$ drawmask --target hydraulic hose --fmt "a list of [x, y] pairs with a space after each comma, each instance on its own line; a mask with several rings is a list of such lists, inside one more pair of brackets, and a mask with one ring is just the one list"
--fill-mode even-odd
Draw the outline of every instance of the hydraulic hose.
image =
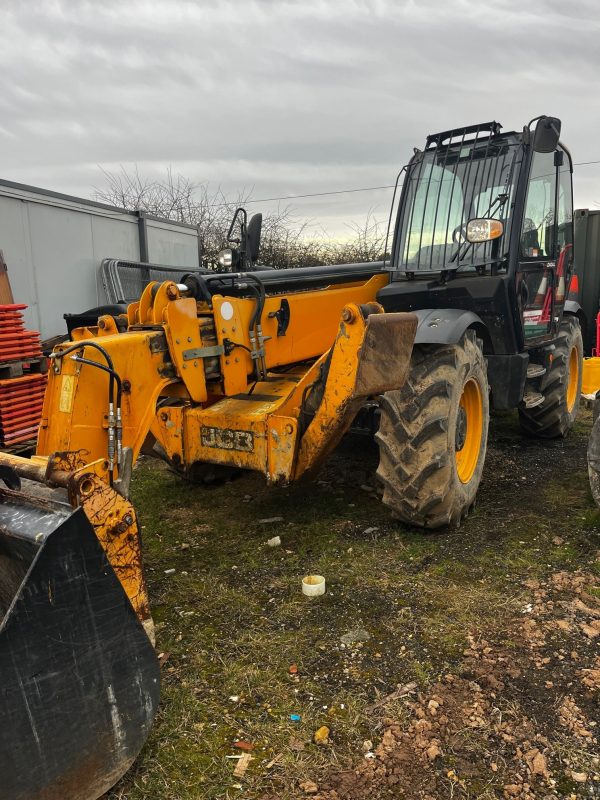
[[251, 280], [257, 285], [259, 292], [259, 301], [256, 308], [250, 323], [250, 327], [253, 328], [258, 323], [260, 326], [266, 298], [266, 290], [262, 281], [251, 273], [247, 273], [246, 278]]
[[[226, 282], [230, 278], [232, 289], [241, 290], [249, 290], [256, 298], [256, 305], [249, 324], [249, 332], [251, 343], [254, 349], [259, 349], [263, 346], [262, 326], [261, 321], [266, 299], [266, 290], [263, 281], [256, 275], [252, 273], [237, 273], [231, 277], [220, 274], [212, 276], [205, 276], [205, 284], [213, 281]], [[263, 373], [262, 378], [266, 377], [266, 362], [262, 355], [260, 361], [260, 368], [258, 363], [259, 357], [255, 361], [255, 374], [258, 381], [261, 377], [260, 373]]]
[[212, 296], [206, 282], [201, 275], [187, 273], [181, 279], [181, 283], [185, 285], [192, 294], [196, 300], [203, 300], [207, 303], [209, 307], [212, 307]]
[[[252, 328], [261, 319], [266, 297], [265, 283], [254, 273], [236, 273], [229, 276], [225, 274], [217, 273], [209, 276], [203, 276], [205, 284], [216, 282], [223, 284], [221, 290], [226, 289], [229, 281], [231, 282], [231, 288], [239, 290], [245, 281], [251, 281], [257, 286], [253, 290], [258, 295], [258, 303], [250, 323]], [[250, 289], [251, 285], [245, 284], [244, 289]]]
[[[109, 374], [110, 378], [109, 389], [108, 434], [109, 481], [111, 486], [113, 485], [113, 479], [112, 472], [114, 467], [115, 453], [116, 452], [116, 464], [120, 469], [122, 458], [122, 421], [121, 414], [122, 382], [120, 377], [115, 370], [97, 362], [78, 355], [72, 355], [71, 357], [75, 362], [88, 365], [96, 368]], [[117, 387], [116, 418], [115, 417], [113, 405], [114, 387], [116, 381]]]
[[104, 357], [109, 368], [114, 371], [114, 367], [112, 359], [109, 353], [100, 345], [92, 341], [82, 341], [82, 342], [74, 344], [65, 349], [50, 355], [50, 358], [61, 358], [77, 350], [81, 350], [87, 347], [91, 347], [99, 351]]
[[[115, 451], [117, 464], [120, 468], [122, 457], [122, 417], [121, 412], [122, 390], [122, 380], [114, 368], [114, 364], [110, 355], [103, 347], [95, 342], [85, 341], [74, 344], [61, 351], [52, 354], [51, 358], [63, 358], [73, 353], [83, 351], [86, 347], [90, 347], [100, 352], [106, 362], [106, 366], [81, 355], [73, 355], [72, 357], [76, 362], [89, 365], [105, 372], [109, 375], [108, 400], [108, 430], [109, 442], [108, 446], [109, 474], [109, 480], [111, 487], [113, 483], [113, 474]], [[115, 382], [117, 387], [116, 404], [114, 402], [115, 391], [114, 393]]]
[[[84, 357], [75, 355], [71, 358], [78, 363], [86, 364], [97, 368], [109, 374], [111, 378], [117, 385], [117, 399], [116, 406], [120, 408], [122, 396], [122, 382], [120, 376], [114, 369]], [[112, 401], [112, 395], [111, 397], [111, 403]]]
[[[256, 284], [255, 289], [258, 295], [257, 304], [249, 325], [251, 339], [254, 335], [254, 331], [256, 327], [257, 344], [259, 349], [263, 347], [262, 322], [262, 316], [266, 299], [266, 291], [263, 282], [253, 274], [247, 272], [246, 277]], [[267, 378], [266, 362], [264, 356], [260, 356], [261, 368], [263, 380]], [[250, 288], [251, 284], [247, 286]]]
[[[50, 358], [63, 358], [71, 353], [79, 350], [83, 350], [87, 347], [92, 347], [102, 354], [106, 361], [110, 376], [109, 387], [109, 403], [113, 403], [114, 393], [114, 385], [115, 375], [118, 379], [118, 387], [117, 406], [120, 410], [121, 390], [121, 383], [119, 377], [114, 369], [114, 365], [110, 354], [100, 345], [92, 341], [84, 341], [86, 342], [77, 343], [65, 349], [50, 355]], [[102, 366], [95, 362], [87, 362], [99, 367]]]
[[[261, 303], [261, 299], [260, 292], [257, 286], [250, 284], [247, 287], [256, 298], [256, 305], [248, 328], [251, 346], [251, 353], [260, 346], [257, 335], [255, 331], [255, 322]], [[257, 381], [260, 379], [260, 371], [257, 357], [254, 360], [254, 369], [255, 377]]]

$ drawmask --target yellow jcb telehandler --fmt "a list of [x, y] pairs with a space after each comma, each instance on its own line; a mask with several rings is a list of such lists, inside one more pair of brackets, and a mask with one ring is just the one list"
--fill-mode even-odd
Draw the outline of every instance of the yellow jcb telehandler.
[[572, 266], [571, 157], [559, 140], [560, 121], [540, 116], [519, 132], [504, 133], [495, 121], [431, 135], [405, 168], [389, 262], [284, 270], [257, 268], [261, 216], [247, 222], [243, 209], [235, 215], [236, 245], [220, 255], [221, 270], [184, 276], [177, 282], [151, 283], [122, 316], [101, 315], [95, 328], [80, 328], [53, 352], [36, 456], [30, 459], [0, 456], [0, 613], [0, 797], [5, 800], [92, 800], [107, 790], [132, 763], [146, 738], [159, 700], [159, 681], [137, 515], [127, 497], [132, 467], [140, 452], [158, 452], [185, 478], [202, 481], [223, 468], [260, 470], [272, 485], [287, 484], [316, 469], [366, 405], [375, 411], [383, 500], [400, 521], [427, 528], [459, 523], [474, 502], [485, 458], [490, 402], [494, 408], [517, 408], [525, 431], [544, 437], [565, 436], [575, 420], [581, 384], [581, 339], [576, 301], [567, 298]]

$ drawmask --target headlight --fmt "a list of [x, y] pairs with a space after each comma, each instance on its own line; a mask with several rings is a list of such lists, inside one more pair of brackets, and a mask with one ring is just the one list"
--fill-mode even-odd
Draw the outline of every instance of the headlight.
[[219, 265], [224, 268], [228, 268], [232, 266], [233, 262], [233, 252], [231, 248], [225, 248], [218, 253], [217, 260]]
[[466, 239], [472, 243], [480, 243], [490, 241], [499, 238], [503, 232], [503, 223], [495, 219], [487, 219], [473, 219], [468, 222], [466, 228]]

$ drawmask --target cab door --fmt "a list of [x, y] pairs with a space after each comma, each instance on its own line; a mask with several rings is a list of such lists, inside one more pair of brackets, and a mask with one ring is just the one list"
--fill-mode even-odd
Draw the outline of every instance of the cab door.
[[521, 309], [523, 332], [526, 347], [535, 345], [555, 336], [559, 328], [573, 262], [573, 215], [570, 159], [560, 146], [554, 152], [546, 153], [536, 152], [533, 158], [529, 180], [520, 243], [520, 256], [517, 277], [517, 295]]

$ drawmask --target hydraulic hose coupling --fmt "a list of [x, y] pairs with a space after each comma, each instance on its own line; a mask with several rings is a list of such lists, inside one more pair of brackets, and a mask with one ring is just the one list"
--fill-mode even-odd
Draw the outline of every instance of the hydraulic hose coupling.
[[265, 356], [265, 348], [264, 350], [265, 339], [263, 335], [262, 326], [259, 320], [257, 326], [257, 340], [260, 362], [262, 373], [263, 378], [266, 379], [267, 375], [267, 368]]
[[114, 412], [114, 405], [111, 401], [109, 405], [108, 422], [108, 452], [109, 470], [112, 471], [114, 467], [115, 453], [115, 440], [116, 420]]
[[121, 408], [117, 406], [116, 423], [116, 448], [117, 466], [120, 468], [122, 464], [122, 417]]

